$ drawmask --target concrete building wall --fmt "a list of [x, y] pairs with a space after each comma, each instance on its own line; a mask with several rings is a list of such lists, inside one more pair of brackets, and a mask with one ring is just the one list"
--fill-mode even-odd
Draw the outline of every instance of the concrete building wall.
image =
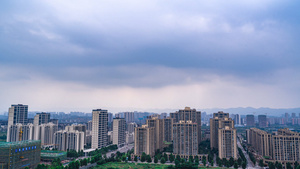
[[178, 123], [174, 123], [173, 126], [173, 152], [174, 154], [187, 155], [197, 155], [198, 153], [198, 144], [197, 129], [198, 131], [197, 123], [193, 123], [192, 121], [181, 121]]
[[114, 119], [113, 120], [113, 144], [115, 144], [119, 146], [120, 146], [124, 145], [126, 141], [125, 138], [126, 140], [125, 129], [125, 119], [123, 118], [116, 118]]
[[228, 159], [232, 157], [235, 159], [237, 159], [238, 158], [237, 153], [237, 144], [236, 133], [236, 129], [232, 128], [228, 127], [230, 126], [225, 126], [225, 127], [218, 130], [218, 135], [219, 139], [218, 140], [219, 144], [218, 148], [219, 154], [219, 158], [224, 159], [222, 158], [226, 158]]
[[173, 123], [178, 123], [180, 121], [191, 121], [197, 123], [197, 132], [198, 142], [200, 142], [202, 138], [201, 137], [201, 113], [200, 111], [196, 111], [196, 109], [192, 109], [189, 107], [185, 107], [185, 109], [181, 110], [178, 111], [174, 113], [170, 113], [170, 117], [174, 119]]
[[108, 137], [107, 135], [108, 131], [107, 126], [108, 128], [108, 117], [107, 110], [95, 109], [97, 110], [93, 110], [92, 115], [92, 148], [94, 149], [101, 148], [107, 146], [108, 142]]
[[134, 137], [135, 137], [134, 142], [135, 143], [134, 150], [134, 154], [137, 155], [142, 155], [143, 152], [151, 156], [153, 156], [155, 155], [155, 151], [154, 136], [155, 129], [154, 127], [150, 127], [146, 125], [141, 126], [143, 127], [136, 127]]

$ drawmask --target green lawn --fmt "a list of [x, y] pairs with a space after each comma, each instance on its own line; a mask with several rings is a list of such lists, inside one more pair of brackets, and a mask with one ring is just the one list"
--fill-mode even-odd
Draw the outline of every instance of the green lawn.
[[146, 169], [144, 168], [151, 169], [167, 169], [167, 166], [169, 165], [159, 164], [155, 164], [139, 163], [133, 163], [117, 162], [109, 162], [111, 163], [102, 164], [104, 165], [99, 165], [93, 168], [94, 169], [104, 169], [108, 168], [121, 169]]

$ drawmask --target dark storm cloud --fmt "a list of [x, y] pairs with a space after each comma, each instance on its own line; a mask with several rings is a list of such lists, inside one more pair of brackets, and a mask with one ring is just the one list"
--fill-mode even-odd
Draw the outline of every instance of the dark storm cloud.
[[[81, 7], [82, 2], [72, 8], [67, 6], [63, 10], [52, 3], [35, 1], [11, 1], [1, 5], [0, 37], [1, 64], [25, 68], [20, 73], [34, 73], [61, 81], [72, 81], [92, 85], [124, 85], [137, 87], [142, 86], [155, 87], [160, 86], [203, 81], [207, 80], [206, 76], [212, 74], [220, 76], [233, 76], [243, 79], [262, 81], [277, 71], [288, 68], [298, 72], [300, 63], [299, 54], [299, 15], [296, 7], [300, 3], [287, 1], [279, 3], [265, 2], [242, 3], [234, 4], [234, 2], [226, 4], [213, 1], [209, 3], [198, 2], [165, 4], [161, 2], [148, 2], [150, 7], [146, 7], [136, 1], [135, 8], [128, 5], [123, 7], [93, 2]], [[92, 6], [100, 5], [98, 9]]]

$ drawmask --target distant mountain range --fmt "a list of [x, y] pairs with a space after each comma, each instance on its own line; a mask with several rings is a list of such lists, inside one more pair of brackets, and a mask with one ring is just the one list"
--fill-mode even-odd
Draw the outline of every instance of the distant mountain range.
[[283, 109], [265, 108], [256, 108], [248, 107], [244, 108], [240, 107], [237, 108], [233, 108], [221, 109], [216, 108], [208, 109], [201, 109], [202, 112], [205, 112], [209, 114], [220, 111], [227, 112], [231, 114], [239, 114], [241, 115], [252, 114], [256, 115], [263, 114], [270, 116], [280, 116], [283, 114], [287, 113], [291, 114], [292, 113], [296, 113], [297, 118], [300, 112], [300, 108], [287, 108]]

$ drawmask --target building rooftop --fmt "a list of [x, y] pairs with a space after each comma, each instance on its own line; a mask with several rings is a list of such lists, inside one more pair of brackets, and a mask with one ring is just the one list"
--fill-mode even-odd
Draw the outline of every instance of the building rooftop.
[[11, 142], [0, 142], [0, 148], [5, 147], [15, 146], [20, 145], [34, 143], [41, 143], [41, 141], [39, 140], [27, 140], [25, 141]]

